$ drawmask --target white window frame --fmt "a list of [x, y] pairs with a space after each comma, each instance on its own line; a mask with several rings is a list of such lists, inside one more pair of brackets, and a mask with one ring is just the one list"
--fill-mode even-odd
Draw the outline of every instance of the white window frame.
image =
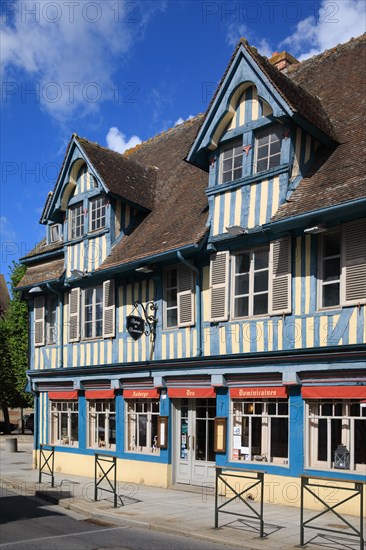
[[[104, 309], [103, 294], [103, 285], [98, 285], [95, 287], [90, 287], [82, 290], [82, 340], [88, 340], [99, 339], [103, 338], [103, 325], [104, 321], [103, 316]], [[88, 307], [91, 306], [92, 310], [92, 317], [91, 321], [86, 321], [86, 307]], [[92, 336], [86, 336], [86, 325], [91, 323], [92, 331]], [[98, 320], [96, 317], [96, 312], [97, 304], [101, 304], [101, 316]], [[86, 300], [87, 293], [91, 291], [92, 293], [92, 303], [87, 305]], [[97, 321], [101, 321], [101, 330], [100, 334], [96, 334]], [[96, 302], [97, 288], [101, 293], [101, 302]]]
[[[243, 157], [242, 142], [242, 138], [238, 138], [231, 141], [223, 145], [222, 146], [220, 152], [220, 159], [219, 182], [224, 185], [228, 184], [233, 181], [237, 181], [239, 179], [243, 176]], [[231, 160], [231, 170], [226, 170], [224, 174], [231, 172], [231, 178], [226, 182], [223, 181], [224, 171], [223, 167], [224, 165], [224, 161]], [[240, 168], [241, 170], [241, 174], [239, 178], [234, 178], [233, 176], [235, 171], [239, 169], [239, 167], [234, 168], [234, 159], [241, 156], [241, 164]], [[231, 150], [233, 155], [227, 159], [224, 159], [224, 153]], [[239, 146], [241, 151], [239, 155], [234, 155], [234, 149]]]
[[69, 207], [68, 224], [69, 222], [69, 239], [74, 240], [80, 238], [84, 236], [85, 228], [85, 217], [83, 201]]
[[[251, 399], [231, 399], [231, 423], [232, 427], [231, 431], [230, 450], [231, 459], [234, 463], [242, 461], [256, 463], [258, 462], [271, 463], [278, 465], [288, 466], [289, 462], [289, 447], [290, 437], [289, 414], [289, 403], [288, 399], [271, 399], [267, 400], [263, 399], [259, 400]], [[286, 418], [288, 422], [287, 445], [287, 457], [278, 457], [272, 456], [271, 443], [271, 431], [272, 419], [277, 419], [280, 418]], [[261, 454], [255, 452], [256, 449], [252, 447], [252, 434], [253, 418], [261, 418]], [[234, 450], [238, 449], [234, 445], [234, 437], [242, 437], [243, 418], [248, 418], [248, 447], [241, 447], [237, 457], [234, 458]], [[279, 405], [287, 405], [287, 414], [279, 414]], [[276, 406], [276, 414], [269, 413], [269, 406]], [[252, 413], [245, 413], [245, 406], [252, 407]], [[261, 406], [261, 412], [256, 412], [256, 406]], [[244, 452], [243, 449], [248, 450], [248, 454]]]
[[50, 243], [53, 243], [58, 242], [62, 240], [62, 237], [61, 224], [58, 223], [50, 225], [49, 230], [49, 239]]
[[[87, 400], [87, 446], [90, 448], [104, 448], [108, 450], [116, 450], [116, 443], [113, 443], [110, 439], [111, 420], [114, 420], [114, 424], [115, 440], [116, 438], [116, 403], [115, 399], [106, 400], [104, 399]], [[101, 417], [104, 415], [104, 429], [101, 425]], [[104, 431], [104, 437], [101, 436], [103, 429]]]
[[[265, 317], [269, 315], [270, 307], [270, 245], [266, 246], [262, 246], [236, 252], [232, 254], [231, 269], [231, 319], [239, 319], [259, 317]], [[250, 254], [249, 282], [248, 297], [248, 316], [235, 316], [235, 298], [247, 295], [235, 295], [235, 284], [237, 275], [236, 272], [236, 263], [237, 257], [245, 254]], [[254, 292], [254, 279], [255, 273], [263, 272], [268, 271], [268, 287], [267, 291]], [[267, 310], [265, 313], [257, 314], [253, 315], [254, 303], [254, 296], [260, 295], [266, 293], [268, 297]], [[268, 267], [256, 270], [254, 268], [254, 252], [266, 251], [268, 252]]]
[[[53, 345], [57, 343], [57, 338], [59, 333], [58, 328], [58, 301], [57, 296], [53, 295], [51, 296], [47, 296], [46, 301], [46, 313], [45, 317], [46, 339], [46, 345]], [[55, 306], [53, 310], [52, 306], [52, 302]], [[54, 319], [51, 317], [54, 316]]]
[[[315, 399], [305, 401], [305, 467], [311, 469], [330, 470], [345, 473], [352, 473], [357, 472], [364, 473], [366, 465], [355, 463], [355, 420], [360, 420], [366, 422], [366, 408], [360, 406], [360, 416], [351, 416], [350, 412], [350, 408], [352, 404], [360, 403], [360, 400]], [[341, 421], [341, 440], [339, 443], [345, 445], [350, 453], [350, 468], [346, 470], [334, 468], [334, 449], [331, 448], [331, 425], [332, 419]], [[325, 419], [327, 424], [327, 460], [318, 460], [318, 432], [320, 419]], [[328, 404], [332, 404], [332, 415], [323, 415], [321, 407]], [[341, 415], [335, 415], [335, 404], [341, 405], [342, 411]]]
[[[282, 128], [280, 125], [276, 125], [260, 130], [256, 131], [254, 135], [254, 156], [253, 173], [256, 174], [264, 172], [268, 170], [276, 168], [281, 165], [281, 160], [282, 138], [281, 136]], [[262, 170], [257, 170], [258, 158], [258, 152], [259, 144], [258, 146], [259, 139], [267, 134], [268, 138], [272, 133], [276, 133], [280, 145], [279, 162], [275, 166], [271, 166], [271, 160], [272, 156], [278, 156], [278, 152], [274, 155], [270, 155], [269, 147], [271, 142], [268, 139], [268, 143], [265, 146], [268, 148], [267, 155], [258, 161], [261, 162], [267, 159], [267, 165], [266, 169]]]
[[[164, 309], [163, 307], [164, 313], [164, 328], [168, 330], [178, 328], [178, 266], [171, 266], [164, 271]], [[177, 323], [174, 325], [168, 326], [168, 311], [172, 311], [170, 310], [175, 310], [177, 315]], [[176, 297], [176, 305], [172, 306], [168, 305], [168, 291], [175, 291]], [[168, 286], [168, 276], [172, 271], [176, 271], [176, 286]]]
[[[160, 413], [160, 402], [157, 400], [134, 400], [126, 399], [125, 403], [126, 433], [125, 448], [126, 452], [135, 453], [159, 455], [161, 450], [158, 446], [158, 421]], [[145, 419], [146, 433], [146, 445], [140, 445], [139, 434], [140, 419], [144, 417]], [[156, 433], [154, 433], [153, 424], [153, 418], [156, 418]], [[153, 410], [154, 405], [158, 410]]]
[[[342, 307], [344, 288], [343, 280], [344, 282], [343, 269], [343, 254], [342, 231], [340, 227], [338, 227], [326, 232], [324, 235], [320, 235], [318, 262], [318, 310], [327, 310]], [[339, 257], [340, 265], [340, 275], [338, 280], [327, 283], [323, 281], [324, 273], [324, 260], [329, 259], [336, 258]], [[339, 303], [331, 306], [323, 306], [323, 287], [330, 284], [334, 284], [338, 281], [339, 283]], [[337, 255], [326, 257], [324, 255], [324, 237], [339, 233], [340, 245], [340, 253]]]
[[[107, 201], [105, 195], [100, 195], [100, 196], [90, 199], [89, 204], [89, 231], [92, 232], [97, 231], [102, 229], [106, 227], [107, 207]], [[97, 226], [93, 228], [93, 222]], [[95, 219], [92, 218], [95, 213]]]
[[[79, 433], [78, 426], [79, 415], [78, 406], [78, 401], [76, 400], [72, 401], [52, 400], [50, 402], [50, 416], [51, 420], [50, 431], [50, 439], [53, 444], [67, 446], [78, 446], [78, 437]], [[77, 415], [77, 438], [73, 439], [72, 424], [72, 415]], [[62, 434], [62, 420], [66, 415], [66, 433]]]

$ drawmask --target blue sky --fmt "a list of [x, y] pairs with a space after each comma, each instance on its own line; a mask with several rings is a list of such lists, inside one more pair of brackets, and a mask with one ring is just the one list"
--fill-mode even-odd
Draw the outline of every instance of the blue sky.
[[365, 4], [363, 0], [280, 1], [274, 0], [235, 2], [208, 1], [40, 0], [1, 0], [1, 170], [2, 174], [0, 226], [1, 234], [1, 271], [8, 279], [10, 262], [26, 254], [44, 235], [44, 227], [38, 223], [47, 194], [53, 187], [70, 137], [73, 132], [120, 152], [206, 109], [216, 85], [222, 76], [237, 41], [242, 35], [264, 55], [285, 49], [299, 59], [305, 59], [365, 32]]

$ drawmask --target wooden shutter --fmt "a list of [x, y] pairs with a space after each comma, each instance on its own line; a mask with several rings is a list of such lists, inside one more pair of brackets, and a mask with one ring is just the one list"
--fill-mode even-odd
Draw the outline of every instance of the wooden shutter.
[[80, 288], [75, 288], [70, 291], [69, 302], [69, 342], [75, 342], [79, 341], [80, 337]]
[[194, 271], [185, 265], [178, 265], [177, 274], [177, 294], [178, 316], [178, 326], [181, 327], [194, 325], [195, 321], [194, 286], [195, 282]]
[[343, 298], [342, 305], [356, 305], [359, 303], [366, 303], [366, 218], [354, 221], [345, 224], [343, 228], [343, 248], [342, 252], [343, 262]]
[[108, 280], [103, 283], [103, 304], [104, 308], [103, 315], [103, 337], [106, 338], [115, 337], [115, 284], [114, 280]]
[[45, 344], [45, 296], [39, 296], [34, 299], [34, 342], [35, 346], [44, 346]]
[[210, 263], [210, 293], [211, 297], [210, 310], [210, 319], [212, 322], [228, 320], [228, 307], [229, 285], [229, 254], [228, 250], [223, 252], [219, 252], [211, 256]]
[[275, 315], [291, 313], [291, 286], [292, 282], [291, 277], [291, 238], [283, 238], [270, 243], [270, 258], [269, 283], [270, 287], [269, 298], [269, 315]]

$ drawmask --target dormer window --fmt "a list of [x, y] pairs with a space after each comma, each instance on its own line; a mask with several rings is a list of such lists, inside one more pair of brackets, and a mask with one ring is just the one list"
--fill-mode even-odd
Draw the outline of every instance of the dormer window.
[[80, 203], [71, 207], [69, 210], [69, 236], [70, 240], [79, 238], [83, 236], [84, 232], [84, 212], [83, 205], [84, 204]]
[[104, 228], [106, 224], [106, 196], [101, 196], [103, 197], [98, 197], [90, 201], [90, 231], [98, 230]]
[[220, 183], [227, 183], [239, 179], [242, 175], [243, 154], [242, 143], [242, 139], [237, 140], [233, 141], [222, 147], [221, 158], [221, 174]]
[[61, 239], [61, 225], [59, 224], [55, 224], [50, 226], [49, 233], [50, 243], [54, 243], [60, 241]]
[[275, 126], [256, 133], [255, 138], [255, 153], [254, 172], [257, 173], [274, 168], [280, 165], [281, 159], [282, 130], [280, 126]]

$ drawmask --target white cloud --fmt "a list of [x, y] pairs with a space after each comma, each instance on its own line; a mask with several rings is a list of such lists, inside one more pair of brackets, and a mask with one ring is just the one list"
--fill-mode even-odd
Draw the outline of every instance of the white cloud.
[[127, 150], [134, 147], [142, 142], [138, 136], [133, 136], [127, 140], [126, 136], [116, 127], [111, 127], [108, 132], [106, 139], [108, 148], [119, 153], [123, 153]]
[[297, 24], [295, 31], [280, 43], [280, 47], [285, 47], [291, 53], [296, 56], [301, 60], [311, 57], [335, 46], [340, 43], [347, 42], [350, 38], [360, 36], [365, 30], [366, 8], [365, 0], [345, 0], [333, 2], [322, 0], [317, 18], [312, 16], [302, 20]]
[[[98, 109], [99, 102], [106, 100], [116, 101], [117, 90], [113, 80], [113, 73], [137, 40], [143, 38], [145, 29], [155, 12], [165, 9], [165, 2], [155, 2], [100, 0], [96, 2], [66, 2], [62, 0], [54, 0], [48, 3], [31, 0], [14, 0], [13, 4], [7, 3], [11, 7], [12, 15], [3, 10], [3, 25], [0, 31], [0, 40], [2, 47], [2, 74], [3, 82], [11, 82], [15, 85], [22, 86], [22, 77], [26, 74], [34, 79], [33, 84], [38, 93], [37, 100], [47, 111], [60, 120], [67, 116], [71, 117], [77, 111], [83, 114]], [[34, 97], [28, 99], [34, 101]]]
[[16, 233], [11, 223], [7, 217], [5, 216], [0, 216], [0, 233], [2, 237], [2, 241], [5, 243], [6, 242], [12, 242], [16, 240]]
[[189, 120], [193, 118], [193, 115], [190, 114], [187, 118], [188, 119], [185, 119], [181, 117], [178, 118], [174, 124], [174, 126], [177, 126], [184, 123], [184, 122]]
[[250, 43], [253, 46], [258, 50], [260, 54], [267, 57], [271, 57], [274, 50], [271, 46], [267, 38], [259, 38], [253, 33], [251, 29], [244, 24], [238, 24], [232, 21], [227, 27], [226, 41], [230, 46], [235, 47], [241, 37], [246, 38]]

